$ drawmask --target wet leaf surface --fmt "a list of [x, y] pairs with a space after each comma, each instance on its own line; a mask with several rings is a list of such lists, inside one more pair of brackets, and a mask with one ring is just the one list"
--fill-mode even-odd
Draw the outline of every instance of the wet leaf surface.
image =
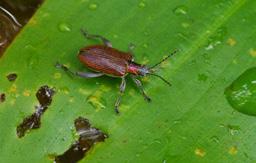
[[[104, 1], [97, 0], [91, 1], [84, 0], [54, 1], [47, 0], [44, 4], [19, 35], [15, 41], [0, 60], [0, 92], [6, 93], [6, 101], [0, 104], [0, 133], [0, 155], [2, 162], [50, 162], [48, 155], [64, 153], [77, 138], [72, 129], [74, 120], [80, 116], [88, 118], [98, 128], [108, 133], [109, 137], [105, 142], [94, 145], [81, 162], [206, 162], [256, 162], [255, 135], [255, 116], [249, 116], [234, 110], [225, 97], [224, 91], [229, 86], [244, 72], [256, 65], [255, 1], [239, 0], [222, 0], [210, 1], [196, 0], [183, 2], [164, 0], [160, 2], [151, 0], [142, 1], [132, 0], [123, 2], [118, 0]], [[86, 45], [99, 44], [99, 40], [86, 40], [80, 33], [80, 28], [86, 28], [89, 33], [102, 35], [112, 41], [113, 46], [124, 51], [128, 49], [129, 42], [136, 45], [134, 52], [136, 62], [152, 65], [172, 52], [176, 48], [182, 50], [160, 66], [158, 73], [173, 84], [170, 88], [156, 78], [148, 77], [143, 79], [143, 84], [148, 95], [153, 100], [148, 105], [132, 82], [128, 79], [126, 90], [121, 103], [119, 117], [114, 112], [114, 102], [117, 97], [120, 80], [116, 78], [102, 77], [89, 80], [73, 77], [54, 67], [56, 62], [62, 63], [73, 70], [88, 71], [77, 59], [77, 54], [80, 48]], [[16, 126], [28, 115], [34, 112], [34, 107], [38, 102], [31, 92], [36, 92], [39, 87], [46, 83], [55, 87], [57, 92], [48, 110], [41, 119], [42, 126], [23, 138], [19, 140], [15, 134]], [[15, 82], [9, 82], [5, 76], [10, 72], [16, 72], [19, 76]]]

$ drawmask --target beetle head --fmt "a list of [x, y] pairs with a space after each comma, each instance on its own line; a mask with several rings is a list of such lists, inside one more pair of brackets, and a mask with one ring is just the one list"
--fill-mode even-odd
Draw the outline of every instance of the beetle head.
[[143, 77], [151, 73], [152, 73], [151, 69], [148, 67], [144, 65], [139, 65], [141, 66], [137, 67], [137, 71], [138, 75]]

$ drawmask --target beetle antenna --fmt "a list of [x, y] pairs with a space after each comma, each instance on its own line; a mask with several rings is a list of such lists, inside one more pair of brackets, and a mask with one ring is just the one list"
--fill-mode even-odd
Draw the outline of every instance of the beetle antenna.
[[151, 75], [155, 76], [159, 78], [163, 81], [170, 86], [173, 85], [165, 79], [159, 75], [153, 73], [149, 73], [149, 75]]
[[175, 54], [180, 50], [176, 49], [174, 51], [162, 60], [149, 68], [150, 69], [152, 69], [156, 67], [161, 64], [161, 63], [165, 61], [169, 58]]

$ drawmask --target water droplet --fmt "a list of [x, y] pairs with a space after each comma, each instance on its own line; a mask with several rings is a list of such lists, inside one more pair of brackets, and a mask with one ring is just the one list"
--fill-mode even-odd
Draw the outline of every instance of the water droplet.
[[92, 10], [96, 10], [98, 7], [99, 6], [95, 3], [91, 3], [90, 5], [89, 3], [89, 9]]
[[65, 94], [69, 94], [70, 91], [68, 87], [61, 87], [60, 90], [62, 92]]
[[248, 19], [244, 18], [243, 17], [242, 22], [246, 22], [247, 20]]
[[145, 36], [148, 36], [149, 34], [148, 30], [147, 32], [146, 30], [144, 33]]
[[182, 39], [185, 40], [189, 40], [189, 36], [187, 34], [181, 33], [177, 33], [177, 36]]
[[148, 44], [146, 43], [144, 43], [143, 46], [144, 48], [148, 48]]
[[73, 103], [74, 101], [74, 97], [70, 97], [69, 100], [70, 103]]
[[236, 134], [238, 134], [238, 133], [240, 129], [240, 127], [235, 125], [227, 125], [227, 127], [229, 131], [232, 136]]
[[220, 141], [218, 137], [217, 136], [213, 136], [209, 139], [212, 141], [216, 143], [219, 143]]
[[181, 25], [183, 28], [187, 28], [191, 25], [187, 22], [182, 22]]
[[226, 98], [231, 106], [236, 110], [240, 112], [248, 115], [252, 115], [256, 116], [256, 71], [256, 67], [254, 67], [247, 70], [243, 73], [229, 86], [225, 89], [225, 92]]
[[233, 59], [232, 62], [234, 64], [238, 64], [238, 63], [237, 59]]
[[204, 60], [204, 61], [206, 64], [210, 64], [210, 60], [211, 58], [209, 54], [208, 53], [204, 53], [202, 56]]
[[115, 38], [115, 39], [119, 37], [116, 33], [115, 35], [114, 33], [113, 38]]
[[141, 1], [139, 4], [140, 9], [141, 8], [144, 8], [146, 6], [145, 2]]
[[218, 28], [216, 32], [211, 36], [209, 38], [206, 47], [205, 45], [205, 50], [211, 50], [215, 48], [215, 47], [219, 45], [223, 42], [225, 37], [227, 33], [227, 28], [225, 27], [221, 27], [219, 28]]
[[35, 69], [38, 68], [39, 59], [39, 55], [31, 55], [27, 60], [27, 67], [31, 69]]
[[198, 74], [198, 80], [201, 81], [206, 82], [206, 81], [208, 78], [208, 76], [204, 74]]
[[186, 140], [187, 140], [187, 137], [185, 136], [180, 136], [181, 139]]
[[173, 13], [176, 15], [186, 15], [188, 11], [188, 8], [184, 5], [181, 5], [177, 6], [177, 7], [173, 9]]
[[[161, 141], [160, 139], [156, 139], [154, 140], [147, 145], [148, 144], [145, 144], [146, 148], [143, 148], [147, 150], [146, 151], [147, 153], [151, 153], [155, 150], [153, 149], [161, 149], [165, 146], [164, 145]], [[145, 155], [145, 152], [144, 153]]]
[[174, 120], [173, 123], [176, 124], [180, 124], [181, 122], [181, 120], [177, 119], [179, 120]]
[[206, 48], [205, 46], [205, 50], [210, 50], [214, 49], [214, 48], [213, 44], [209, 44]]
[[224, 128], [226, 127], [225, 124], [220, 124], [219, 127]]
[[89, 0], [81, 0], [81, 3], [85, 3], [89, 2]]
[[71, 28], [69, 24], [65, 23], [60, 23], [58, 26], [59, 31], [64, 32], [70, 32], [71, 30]]
[[189, 28], [194, 22], [194, 20], [190, 18], [185, 21], [181, 23], [181, 26], [184, 28]]

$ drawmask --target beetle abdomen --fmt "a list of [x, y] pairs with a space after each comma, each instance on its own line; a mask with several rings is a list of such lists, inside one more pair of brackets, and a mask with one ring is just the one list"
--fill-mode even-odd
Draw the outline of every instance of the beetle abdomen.
[[122, 56], [122, 53], [118, 53], [119, 51], [113, 48], [108, 47], [99, 45], [95, 46], [91, 46], [81, 49], [79, 54], [79, 58], [82, 63], [92, 70], [99, 72], [101, 72], [107, 75], [115, 76], [119, 77], [124, 76], [127, 72], [128, 62], [129, 54]]

